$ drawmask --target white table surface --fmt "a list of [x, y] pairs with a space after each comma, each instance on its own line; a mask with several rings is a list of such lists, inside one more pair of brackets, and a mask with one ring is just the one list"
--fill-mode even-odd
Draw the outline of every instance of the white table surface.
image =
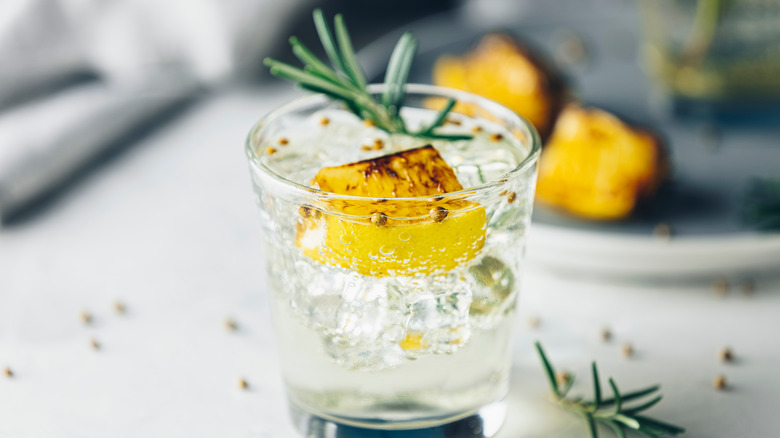
[[[277, 437], [296, 436], [288, 421], [269, 316], [259, 231], [242, 147], [246, 132], [256, 119], [291, 96], [288, 89], [229, 90], [209, 97], [169, 125], [147, 137], [81, 181], [45, 211], [27, 221], [0, 230], [0, 368], [11, 367], [14, 378], [0, 377], [0, 437]], [[770, 437], [779, 434], [780, 374], [780, 281], [762, 280], [752, 298], [733, 290], [724, 297], [715, 296], [708, 284], [676, 286], [618, 284], [557, 277], [531, 265], [526, 272], [518, 319], [508, 419], [499, 437], [586, 437], [581, 419], [558, 410], [546, 397], [546, 382], [531, 343], [541, 339], [554, 363], [584, 379], [574, 389], [589, 395], [589, 360], [598, 359], [603, 378], [613, 375], [624, 390], [661, 382], [665, 401], [650, 411], [659, 418], [688, 427], [687, 437]], [[732, 365], [717, 361], [719, 350], [730, 344], [738, 360]], [[728, 376], [729, 391], [714, 391], [712, 381], [719, 372]], [[637, 352], [631, 360], [620, 357], [620, 345], [631, 341]], [[602, 326], [610, 326], [615, 338], [607, 344], [598, 340]], [[112, 308], [116, 299], [127, 303], [127, 315], [117, 315]], [[79, 317], [83, 309], [95, 315], [92, 325], [83, 325]], [[228, 316], [238, 321], [239, 331], [229, 332], [223, 324]], [[531, 330], [524, 322], [532, 315], [538, 315], [542, 325]], [[237, 388], [240, 377], [250, 382], [248, 392]], [[90, 348], [91, 338], [100, 342], [100, 350]]]

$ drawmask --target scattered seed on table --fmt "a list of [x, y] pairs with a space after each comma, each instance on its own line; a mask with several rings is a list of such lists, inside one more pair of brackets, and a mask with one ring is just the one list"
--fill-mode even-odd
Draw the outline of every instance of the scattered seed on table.
[[557, 373], [556, 377], [560, 385], [565, 385], [572, 377], [571, 373], [564, 371], [560, 371], [562, 372]]
[[101, 344], [95, 339], [92, 339], [90, 342], [90, 346], [95, 350], [99, 350], [101, 348]]
[[240, 389], [248, 389], [249, 385], [249, 383], [244, 379], [240, 379], [238, 383]]
[[744, 296], [752, 296], [755, 291], [756, 287], [755, 282], [753, 279], [747, 278], [748, 279], [743, 279], [740, 285], [740, 289]]
[[84, 324], [91, 324], [93, 320], [92, 314], [86, 311], [82, 311], [80, 315], [81, 319]]
[[621, 353], [623, 357], [627, 358], [632, 356], [634, 352], [633, 346], [629, 343], [625, 344], [621, 347]]
[[652, 232], [654, 236], [660, 239], [667, 240], [671, 239], [672, 233], [672, 229], [669, 224], [664, 222], [660, 222], [654, 227]]
[[121, 301], [116, 301], [114, 305], [114, 310], [119, 314], [125, 314], [126, 312], [126, 308], [125, 304]]
[[732, 350], [728, 347], [724, 347], [719, 353], [719, 358], [721, 362], [732, 362], [733, 360], [733, 354]]
[[233, 331], [237, 330], [238, 327], [236, 322], [232, 319], [229, 318], [225, 320], [225, 325], [227, 329]]
[[715, 280], [712, 284], [713, 291], [720, 296], [725, 296], [728, 292], [730, 288], [729, 283], [727, 279], [721, 277]]
[[540, 323], [540, 318], [537, 316], [530, 316], [527, 321], [529, 327], [531, 328], [535, 328], [539, 327]]
[[727, 386], [727, 381], [725, 376], [721, 374], [721, 375], [716, 376], [716, 377], [713, 382], [713, 385], [715, 389], [722, 390], [726, 388]]
[[612, 336], [612, 334], [609, 328], [603, 328], [600, 332], [600, 338], [603, 342], [607, 342], [611, 340]]
[[13, 372], [10, 367], [5, 367], [3, 372], [6, 377], [9, 378], [13, 377]]

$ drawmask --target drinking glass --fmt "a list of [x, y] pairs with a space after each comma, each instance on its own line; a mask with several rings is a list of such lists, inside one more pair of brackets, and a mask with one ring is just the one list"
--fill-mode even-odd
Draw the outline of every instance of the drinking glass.
[[[310, 436], [317, 421], [353, 428], [404, 430], [448, 426], [464, 418], [478, 419], [484, 435], [499, 428], [504, 416], [502, 400], [509, 388], [513, 323], [523, 264], [525, 239], [530, 225], [540, 139], [532, 125], [510, 110], [494, 102], [468, 93], [434, 86], [408, 84], [403, 115], [411, 126], [416, 119], [431, 120], [435, 107], [451, 97], [459, 102], [443, 130], [467, 130], [482, 141], [432, 140], [389, 135], [358, 121], [343, 127], [338, 117], [344, 105], [317, 94], [299, 98], [271, 112], [250, 129], [246, 149], [266, 254], [271, 309], [287, 397], [301, 432]], [[464, 189], [438, 196], [369, 198], [341, 195], [320, 190], [309, 183], [320, 168], [352, 162], [370, 153], [358, 146], [366, 140], [366, 130], [374, 129], [389, 144], [408, 142], [411, 147], [432, 143], [455, 172]], [[372, 84], [369, 90], [379, 96], [385, 86]]]

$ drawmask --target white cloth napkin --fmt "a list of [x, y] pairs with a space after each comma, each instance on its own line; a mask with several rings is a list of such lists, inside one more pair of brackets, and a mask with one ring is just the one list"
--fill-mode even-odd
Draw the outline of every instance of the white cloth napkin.
[[[0, 219], [6, 218], [56, 185], [141, 123], [149, 120], [202, 88], [248, 70], [274, 45], [284, 41], [280, 33], [292, 15], [310, 9], [310, 0], [1, 0], [0, 5], [0, 110]], [[66, 88], [53, 86], [85, 72], [97, 75], [100, 80]]]

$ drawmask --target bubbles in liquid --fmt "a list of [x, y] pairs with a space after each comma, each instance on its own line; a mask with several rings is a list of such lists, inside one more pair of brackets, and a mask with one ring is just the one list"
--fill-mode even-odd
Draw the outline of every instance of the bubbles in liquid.
[[372, 251], [368, 254], [369, 259], [373, 260], [377, 260], [378, 259], [378, 255]]
[[339, 238], [339, 242], [343, 244], [344, 245], [348, 245], [352, 243], [352, 236], [351, 236], [347, 234], [342, 234]]
[[380, 247], [379, 251], [382, 255], [387, 256], [389, 256], [393, 254], [394, 252], [394, 248], [391, 247], [386, 245], [384, 245]]
[[401, 232], [398, 236], [399, 240], [404, 241], [409, 241], [411, 237], [409, 233], [405, 232]]

